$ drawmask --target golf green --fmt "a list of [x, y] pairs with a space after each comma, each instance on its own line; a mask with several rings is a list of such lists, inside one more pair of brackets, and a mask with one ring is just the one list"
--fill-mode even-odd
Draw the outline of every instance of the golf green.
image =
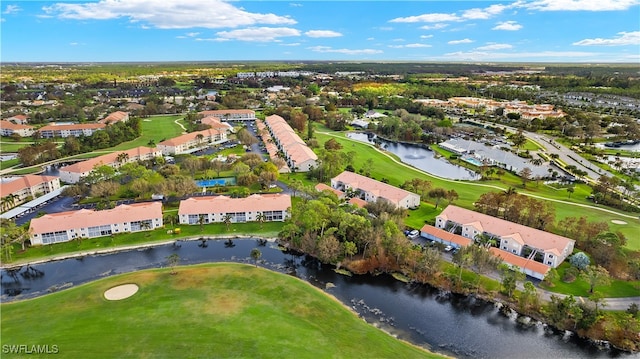
[[[1, 335], [3, 358], [35, 356], [31, 354], [8, 354], [9, 350], [25, 344], [27, 350], [33, 350], [35, 345], [57, 351], [56, 358], [307, 358], [426, 358], [438, 356], [399, 340], [366, 323], [338, 301], [305, 282], [293, 277], [249, 265], [218, 263], [177, 268], [177, 274], [171, 274], [170, 269], [154, 269], [111, 277], [38, 298], [1, 305]], [[136, 284], [140, 289], [131, 296], [122, 300], [106, 300], [105, 291], [123, 284]]]

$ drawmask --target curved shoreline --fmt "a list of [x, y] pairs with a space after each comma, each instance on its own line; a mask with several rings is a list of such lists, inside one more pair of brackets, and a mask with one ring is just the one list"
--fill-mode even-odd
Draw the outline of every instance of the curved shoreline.
[[75, 258], [79, 258], [92, 255], [99, 255], [123, 252], [136, 249], [152, 248], [182, 241], [192, 241], [201, 240], [202, 238], [223, 239], [238, 239], [243, 238], [250, 239], [252, 238], [265, 240], [269, 242], [276, 242], [278, 238], [274, 237], [267, 237], [248, 235], [236, 235], [230, 236], [226, 235], [220, 236], [212, 235], [202, 236], [194, 236], [182, 237], [170, 240], [144, 243], [134, 245], [120, 246], [109, 248], [96, 250], [76, 252], [66, 254], [62, 254], [58, 256], [48, 257], [31, 261], [28, 260], [21, 262], [0, 265], [0, 270], [9, 270], [32, 265], [52, 262]]

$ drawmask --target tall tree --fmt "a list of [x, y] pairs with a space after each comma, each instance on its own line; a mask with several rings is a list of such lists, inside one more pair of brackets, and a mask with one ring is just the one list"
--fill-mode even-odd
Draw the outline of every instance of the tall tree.
[[262, 252], [257, 248], [253, 248], [250, 253], [251, 258], [254, 260], [255, 264], [256, 268], [257, 266], [258, 261], [262, 255]]

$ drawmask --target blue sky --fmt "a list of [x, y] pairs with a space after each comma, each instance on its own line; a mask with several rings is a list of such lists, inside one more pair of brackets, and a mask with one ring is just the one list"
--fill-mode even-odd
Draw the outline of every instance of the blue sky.
[[48, 62], [151, 61], [306, 60], [395, 61], [560, 62], [621, 62], [640, 63], [640, 0], [528, 0], [506, 1], [258, 1], [189, 0], [73, 0], [69, 1], [1, 1], [1, 33], [0, 58], [1, 62], [34, 61]]

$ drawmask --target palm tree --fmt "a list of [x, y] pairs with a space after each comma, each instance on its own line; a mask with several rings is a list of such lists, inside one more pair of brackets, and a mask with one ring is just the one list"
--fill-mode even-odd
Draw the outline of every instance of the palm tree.
[[575, 189], [573, 186], [571, 186], [567, 188], [568, 196], [570, 198], [572, 197], [570, 196], [574, 193]]
[[223, 222], [225, 223], [227, 231], [230, 229], [231, 221], [233, 217], [232, 215], [227, 213], [223, 218]]
[[198, 147], [202, 147], [203, 139], [204, 141], [204, 135], [202, 134], [197, 134], [195, 138], [196, 138], [197, 144]]
[[540, 158], [534, 158], [530, 160], [530, 164], [531, 163], [536, 166], [539, 166], [543, 164], [545, 162]]
[[129, 154], [124, 152], [117, 154], [116, 161], [121, 164], [122, 164], [126, 163], [129, 159]]
[[[140, 224], [140, 230], [143, 231], [149, 231], [151, 228], [151, 223], [148, 221], [141, 221]], [[144, 236], [150, 236], [151, 234], [152, 233], [148, 233]]]
[[260, 225], [260, 229], [263, 229], [263, 225], [267, 218], [265, 217], [267, 216], [262, 213], [259, 213], [256, 217], [256, 221], [258, 221]]
[[255, 264], [256, 268], [257, 266], [257, 262], [261, 256], [262, 254], [260, 250], [256, 248], [255, 248], [251, 250], [250, 255], [253, 260], [254, 258]]
[[180, 260], [180, 257], [175, 253], [172, 254], [166, 257], [168, 264], [171, 269], [171, 274], [174, 275], [177, 273], [175, 269], [175, 268], [178, 264]]
[[204, 214], [200, 214], [198, 218], [198, 223], [200, 226], [201, 232], [205, 231], [204, 230], [204, 224], [206, 221], [206, 216]]

